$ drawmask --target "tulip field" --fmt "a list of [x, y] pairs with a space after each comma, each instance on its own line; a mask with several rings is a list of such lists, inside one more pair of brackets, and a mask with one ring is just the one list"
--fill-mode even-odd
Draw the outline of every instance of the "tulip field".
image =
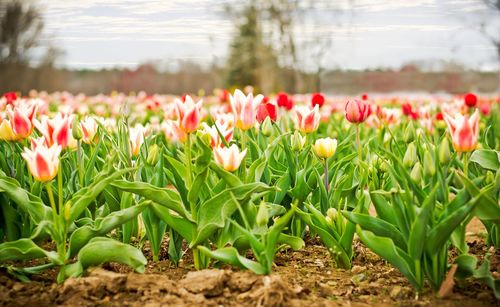
[[364, 95], [357, 97], [281, 93], [266, 96], [246, 90], [218, 90], [211, 96], [126, 94], [87, 96], [61, 92], [6, 93], [0, 100], [0, 290], [0, 305], [34, 304], [128, 305], [133, 304], [198, 305], [319, 305], [356, 303], [395, 304], [495, 305], [500, 297], [500, 111], [500, 96], [488, 95]]

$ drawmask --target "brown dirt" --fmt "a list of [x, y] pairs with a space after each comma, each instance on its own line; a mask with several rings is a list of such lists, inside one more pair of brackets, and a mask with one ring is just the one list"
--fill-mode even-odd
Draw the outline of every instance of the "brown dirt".
[[[116, 264], [109, 264], [91, 271], [84, 277], [77, 279], [68, 279], [64, 284], [56, 285], [54, 281], [58, 270], [54, 269], [34, 277], [31, 283], [27, 284], [16, 281], [5, 273], [0, 273], [0, 306], [50, 306], [54, 305], [71, 306], [92, 306], [96, 305], [117, 306], [157, 305], [246, 306], [342, 306], [346, 305], [359, 306], [377, 305], [382, 306], [398, 305], [455, 306], [494, 306], [498, 303], [491, 290], [481, 283], [471, 280], [455, 285], [453, 295], [446, 299], [438, 299], [429, 289], [416, 300], [414, 291], [404, 277], [396, 270], [368, 250], [360, 242], [355, 242], [355, 255], [353, 269], [349, 271], [335, 268], [326, 249], [317, 239], [307, 241], [306, 248], [300, 251], [283, 251], [277, 254], [273, 275], [267, 276], [259, 276], [247, 271], [242, 271], [226, 266], [221, 269], [194, 271], [189, 256], [176, 267], [162, 255], [157, 263], [149, 262], [145, 274], [135, 274], [127, 267]], [[487, 252], [493, 252], [491, 259], [493, 271], [497, 272], [500, 265], [500, 253], [485, 246], [481, 238], [469, 243], [471, 252], [481, 257]], [[149, 254], [146, 245], [145, 254]]]

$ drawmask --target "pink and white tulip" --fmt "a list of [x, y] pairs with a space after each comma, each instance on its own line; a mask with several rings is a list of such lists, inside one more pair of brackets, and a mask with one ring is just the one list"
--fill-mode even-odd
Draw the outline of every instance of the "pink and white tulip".
[[214, 157], [216, 163], [220, 165], [227, 171], [232, 172], [238, 169], [240, 165], [247, 153], [247, 149], [245, 149], [240, 153], [239, 149], [236, 144], [232, 144], [229, 148], [227, 147], [217, 147], [213, 149]]
[[478, 143], [479, 129], [479, 114], [477, 108], [469, 119], [468, 114], [462, 115], [458, 113], [453, 117], [446, 113], [444, 115], [444, 119], [448, 127], [452, 140], [453, 146], [457, 152], [467, 152], [472, 151], [476, 148]]
[[230, 101], [234, 118], [236, 123], [236, 127], [242, 130], [248, 130], [255, 126], [256, 121], [257, 109], [261, 102], [264, 96], [260, 94], [254, 97], [252, 93], [249, 93], [246, 97], [244, 93], [237, 89], [234, 94], [235, 95], [230, 95]]
[[175, 108], [178, 118], [180, 128], [186, 133], [190, 133], [197, 130], [201, 120], [202, 99], [195, 103], [193, 99], [187, 94], [184, 102], [179, 99], [175, 99]]
[[297, 126], [298, 130], [304, 133], [309, 133], [313, 132], [318, 129], [321, 117], [319, 110], [319, 106], [315, 105], [312, 109], [306, 106], [301, 106], [295, 107], [295, 111], [297, 118]]
[[59, 164], [59, 156], [63, 147], [57, 144], [47, 146], [46, 141], [43, 137], [38, 139], [32, 140], [32, 149], [25, 148], [24, 152], [21, 155], [27, 162], [29, 170], [35, 179], [41, 182], [46, 182], [52, 180], [57, 175]]
[[346, 103], [345, 110], [345, 115], [347, 120], [352, 123], [358, 124], [363, 122], [366, 120], [370, 113], [370, 106], [362, 101], [357, 99], [352, 99], [354, 100], [350, 100]]

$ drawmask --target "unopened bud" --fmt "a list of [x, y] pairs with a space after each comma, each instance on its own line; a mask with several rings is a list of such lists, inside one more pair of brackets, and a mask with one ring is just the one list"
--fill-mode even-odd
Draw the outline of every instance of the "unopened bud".
[[334, 208], [329, 208], [326, 213], [328, 218], [329, 216], [331, 220], [334, 221], [336, 220], [338, 213], [338, 211]]
[[433, 158], [429, 150], [425, 150], [423, 162], [424, 164], [424, 175], [427, 177], [432, 177], [435, 175], [436, 171], [435, 163]]
[[296, 132], [291, 136], [291, 147], [293, 151], [301, 151], [304, 146], [306, 141], [306, 137], [301, 135], [298, 131], [294, 131]]
[[422, 168], [420, 162], [416, 162], [410, 174], [411, 177], [415, 182], [420, 183], [422, 179]]
[[209, 132], [208, 132], [204, 130], [198, 130], [196, 133], [196, 134], [206, 145], [211, 146], [212, 142], [212, 140]]
[[261, 131], [264, 136], [268, 137], [272, 135], [273, 129], [271, 120], [269, 116], [267, 116], [263, 122], [261, 126]]
[[259, 207], [256, 218], [256, 223], [258, 226], [262, 226], [267, 225], [267, 224], [269, 220], [269, 214], [267, 206], [262, 202], [259, 206]]
[[450, 162], [451, 156], [450, 147], [447, 138], [444, 138], [441, 143], [439, 147], [439, 151], [438, 155], [440, 164], [445, 165], [446, 165]]
[[156, 144], [154, 144], [149, 147], [149, 150], [147, 158], [147, 163], [150, 165], [156, 165], [157, 161], [158, 163], [159, 157], [160, 147]]
[[72, 123], [72, 135], [75, 140], [79, 140], [82, 139], [83, 135], [83, 133], [81, 125], [79, 120], [75, 117], [75, 118]]
[[404, 137], [405, 142], [409, 143], [414, 141], [416, 137], [416, 134], [415, 129], [413, 123], [414, 122], [410, 122], [406, 128], [405, 130]]
[[71, 215], [71, 201], [69, 201], [65, 203], [64, 208], [64, 218], [67, 223], [70, 219]]
[[489, 184], [495, 181], [495, 177], [493, 173], [491, 171], [487, 171], [486, 176], [486, 180], [485, 178], [486, 184]]
[[403, 165], [406, 167], [410, 168], [415, 165], [416, 162], [418, 162], [418, 158], [416, 148], [413, 142], [409, 144], [403, 159]]

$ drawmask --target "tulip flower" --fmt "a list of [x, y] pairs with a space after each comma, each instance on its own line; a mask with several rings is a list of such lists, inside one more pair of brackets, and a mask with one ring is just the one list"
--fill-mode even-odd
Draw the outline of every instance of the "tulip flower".
[[187, 139], [187, 135], [185, 131], [181, 129], [180, 125], [178, 121], [167, 120], [161, 124], [161, 127], [164, 133], [166, 138], [172, 142], [177, 142], [184, 143]]
[[300, 131], [304, 133], [310, 133], [318, 129], [321, 117], [319, 111], [319, 106], [315, 105], [313, 109], [311, 109], [305, 106], [301, 106], [294, 108], [297, 116], [297, 126]]
[[464, 97], [464, 101], [465, 105], [471, 108], [476, 106], [478, 101], [478, 97], [473, 93], [467, 93]]
[[134, 157], [138, 156], [141, 147], [144, 142], [144, 136], [146, 132], [147, 128], [141, 125], [142, 124], [138, 124], [135, 126], [130, 128], [129, 131], [129, 135], [131, 147], [131, 155]]
[[366, 104], [361, 101], [357, 99], [353, 99], [348, 101], [345, 107], [346, 118], [349, 122], [357, 124], [365, 121], [368, 116], [370, 112], [370, 108], [368, 104]]
[[2, 121], [0, 125], [0, 140], [9, 141], [15, 141], [19, 140], [18, 136], [14, 133], [10, 122], [9, 120], [2, 120]]
[[267, 102], [266, 103], [262, 103], [258, 106], [256, 118], [259, 123], [261, 123], [268, 117], [273, 121], [277, 121], [277, 107], [273, 103]]
[[311, 99], [311, 104], [313, 108], [316, 104], [317, 105], [321, 108], [324, 105], [325, 101], [325, 97], [320, 93], [313, 93]]
[[444, 118], [449, 130], [452, 140], [453, 146], [457, 152], [468, 152], [474, 150], [476, 147], [478, 142], [479, 128], [479, 114], [477, 108], [472, 116], [458, 114], [458, 113], [453, 117], [446, 113], [444, 114]]
[[50, 119], [46, 116], [42, 116], [41, 121], [35, 119], [34, 122], [35, 127], [41, 132], [45, 139], [46, 144], [50, 147], [54, 144], [60, 145], [63, 149], [72, 144], [71, 129], [70, 125], [72, 122], [72, 117], [62, 113], [58, 113], [54, 118]]
[[291, 146], [292, 150], [297, 152], [302, 150], [306, 142], [306, 137], [301, 135], [298, 131], [294, 131], [296, 132], [292, 135], [290, 137]]
[[287, 110], [291, 110], [293, 107], [293, 101], [291, 97], [290, 97], [285, 93], [281, 92], [280, 94], [279, 92], [276, 98], [277, 105], [286, 109]]
[[216, 123], [212, 126], [210, 126], [206, 123], [202, 123], [203, 126], [205, 131], [210, 135], [211, 141], [211, 146], [212, 148], [219, 147], [224, 147], [224, 143], [221, 138], [219, 134], [220, 131], [220, 133], [224, 138], [228, 144], [231, 140], [233, 136], [233, 128], [229, 128], [228, 123], [223, 124], [225, 125], [220, 125]]
[[189, 133], [193, 132], [197, 130], [201, 120], [202, 99], [195, 103], [193, 99], [188, 94], [184, 96], [184, 102], [178, 99], [175, 99], [175, 108], [178, 118], [180, 127], [185, 133]]
[[37, 105], [29, 101], [25, 101], [14, 106], [10, 105], [7, 108], [7, 114], [10, 120], [11, 125], [13, 133], [16, 135], [17, 139], [22, 139], [26, 138], [31, 135], [34, 129], [33, 121], [36, 114], [37, 109]]
[[214, 148], [213, 152], [214, 154], [214, 158], [217, 164], [221, 165], [226, 171], [232, 172], [238, 169], [247, 152], [247, 149], [245, 149], [240, 153], [239, 149], [236, 144], [232, 144], [229, 148], [226, 147], [222, 148], [218, 147]]
[[7, 102], [7, 104], [13, 104], [15, 100], [16, 101], [18, 97], [16, 92], [8, 92], [3, 95], [3, 98], [5, 98]]
[[328, 137], [326, 138], [317, 139], [314, 145], [313, 144], [313, 148], [315, 152], [318, 157], [324, 159], [329, 158], [333, 156], [336, 150], [337, 146], [337, 140]]
[[239, 90], [235, 90], [234, 96], [230, 94], [230, 101], [235, 121], [238, 128], [245, 131], [250, 129], [255, 126], [257, 109], [261, 102], [264, 96], [259, 94], [255, 98], [251, 92], [246, 96]]
[[32, 149], [25, 148], [24, 152], [21, 155], [27, 162], [29, 170], [35, 179], [41, 182], [46, 182], [52, 180], [57, 175], [59, 164], [59, 155], [62, 149], [61, 145], [55, 144], [51, 145], [50, 147], [46, 145], [46, 141], [43, 137], [32, 141]]
[[97, 136], [98, 126], [97, 121], [92, 117], [85, 117], [85, 119], [80, 122], [80, 124], [83, 134], [83, 141], [88, 144], [95, 143], [97, 139], [96, 136]]

